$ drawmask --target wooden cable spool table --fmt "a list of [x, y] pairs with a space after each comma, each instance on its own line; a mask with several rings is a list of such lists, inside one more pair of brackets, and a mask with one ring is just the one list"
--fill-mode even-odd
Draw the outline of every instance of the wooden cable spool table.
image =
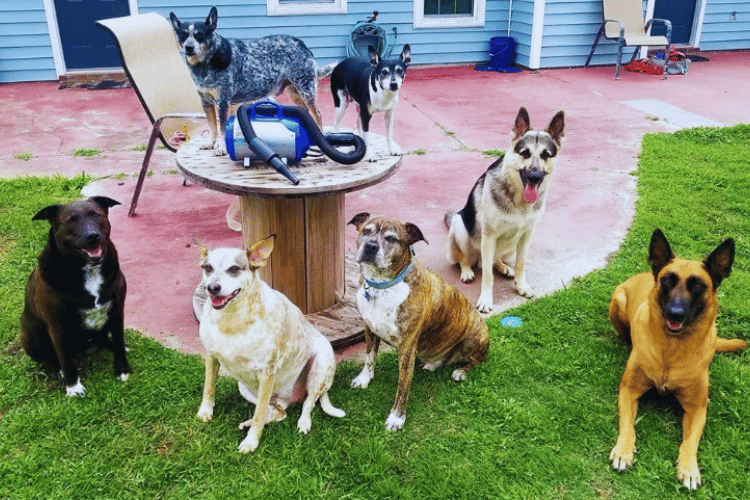
[[306, 314], [322, 312], [344, 300], [345, 284], [345, 233], [344, 194], [381, 182], [394, 174], [401, 162], [401, 156], [390, 156], [385, 138], [374, 134], [370, 135], [377, 161], [362, 161], [353, 165], [339, 164], [327, 158], [305, 160], [289, 168], [300, 181], [296, 186], [271, 168], [259, 163], [246, 167], [226, 156], [214, 156], [213, 151], [200, 149], [201, 141], [189, 142], [179, 148], [176, 157], [178, 167], [186, 178], [203, 187], [240, 196], [243, 242], [245, 248], [273, 233], [277, 236], [269, 264], [261, 270], [261, 276], [270, 286], [284, 294]]

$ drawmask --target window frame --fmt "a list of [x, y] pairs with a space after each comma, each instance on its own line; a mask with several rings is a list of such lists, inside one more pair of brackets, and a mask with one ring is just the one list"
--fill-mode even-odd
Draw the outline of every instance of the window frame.
[[285, 16], [308, 15], [316, 15], [347, 14], [348, 11], [347, 0], [333, 0], [333, 2], [285, 2], [283, 3], [279, 0], [267, 0], [267, 12], [268, 16]]
[[484, 27], [485, 23], [485, 18], [486, 0], [473, 0], [473, 15], [433, 15], [425, 16], [424, 11], [424, 0], [413, 0], [413, 25], [415, 29], [434, 28], [452, 28], [475, 27]]

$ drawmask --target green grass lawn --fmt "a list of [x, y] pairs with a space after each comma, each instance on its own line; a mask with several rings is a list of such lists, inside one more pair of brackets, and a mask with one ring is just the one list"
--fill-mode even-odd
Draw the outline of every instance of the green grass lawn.
[[213, 422], [205, 425], [195, 417], [201, 398], [203, 371], [201, 358], [172, 351], [129, 330], [127, 337], [133, 374], [125, 385], [113, 378], [111, 354], [104, 352], [93, 356], [81, 369], [87, 392], [86, 398], [68, 398], [56, 377], [49, 377], [25, 356], [18, 343], [24, 284], [46, 239], [47, 223], [29, 221], [42, 206], [77, 197], [86, 178], [0, 181], [0, 291], [3, 297], [0, 318], [0, 499], [227, 499], [234, 498], [315, 499], [651, 499], [674, 498], [724, 499], [747, 498], [750, 469], [750, 352], [717, 355], [711, 367], [711, 404], [698, 458], [705, 484], [692, 494], [679, 486], [674, 468], [681, 437], [681, 410], [672, 397], [644, 396], [637, 421], [638, 451], [634, 468], [621, 474], [611, 470], [607, 460], [617, 434], [617, 390], [628, 353], [607, 320], [607, 307], [614, 287], [633, 273], [645, 271], [648, 242], [654, 227], [662, 228], [678, 257], [702, 259], [728, 236], [737, 239], [734, 273], [721, 286], [719, 329], [721, 336], [747, 338], [750, 290], [750, 200], [750, 125], [723, 129], [699, 129], [645, 136], [638, 173], [639, 200], [635, 222], [621, 250], [604, 269], [577, 280], [566, 289], [508, 312], [524, 319], [523, 327], [505, 329], [497, 318], [490, 321], [492, 343], [488, 360], [459, 385], [450, 380], [450, 368], [415, 373], [404, 430], [389, 434], [383, 426], [394, 397], [397, 375], [395, 355], [381, 355], [374, 380], [366, 391], [348, 387], [360, 368], [351, 362], [340, 365], [331, 394], [332, 403], [348, 412], [344, 419], [331, 418], [316, 407], [311, 434], [300, 436], [295, 428], [300, 408], [290, 408], [288, 420], [267, 426], [256, 453], [242, 456], [236, 449], [244, 434], [236, 427], [251, 411], [230, 379], [220, 379]]

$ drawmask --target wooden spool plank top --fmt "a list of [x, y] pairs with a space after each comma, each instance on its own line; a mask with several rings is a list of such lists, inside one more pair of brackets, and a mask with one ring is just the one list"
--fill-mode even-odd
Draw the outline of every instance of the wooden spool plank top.
[[187, 178], [200, 185], [210, 189], [241, 196], [253, 195], [265, 197], [300, 197], [344, 193], [364, 188], [387, 179], [396, 171], [401, 162], [401, 156], [390, 156], [385, 137], [370, 133], [372, 145], [377, 161], [361, 161], [353, 165], [342, 165], [324, 156], [320, 159], [304, 160], [299, 164], [289, 168], [300, 181], [296, 186], [272, 168], [255, 162], [249, 167], [243, 166], [242, 162], [235, 162], [227, 156], [214, 156], [213, 151], [200, 149], [201, 139], [186, 143], [177, 151], [177, 165]]

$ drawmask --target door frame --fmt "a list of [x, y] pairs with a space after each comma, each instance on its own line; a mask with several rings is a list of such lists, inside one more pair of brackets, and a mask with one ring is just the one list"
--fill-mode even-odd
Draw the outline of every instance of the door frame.
[[[56, 74], [58, 78], [68, 73], [64, 60], [63, 51], [55, 9], [54, 0], [43, 0], [44, 9], [49, 32], [53, 57]], [[138, 0], [128, 0], [129, 7], [131, 14], [135, 14], [139, 13], [138, 8]]]
[[[707, 0], [695, 0], [696, 5], [689, 43], [691, 47], [700, 48], [700, 42], [705, 14]], [[654, 13], [656, 0], [648, 0], [647, 3], [646, 18], [648, 19], [652, 18]], [[641, 52], [641, 57], [646, 57], [647, 49], [649, 48], [645, 47]]]

